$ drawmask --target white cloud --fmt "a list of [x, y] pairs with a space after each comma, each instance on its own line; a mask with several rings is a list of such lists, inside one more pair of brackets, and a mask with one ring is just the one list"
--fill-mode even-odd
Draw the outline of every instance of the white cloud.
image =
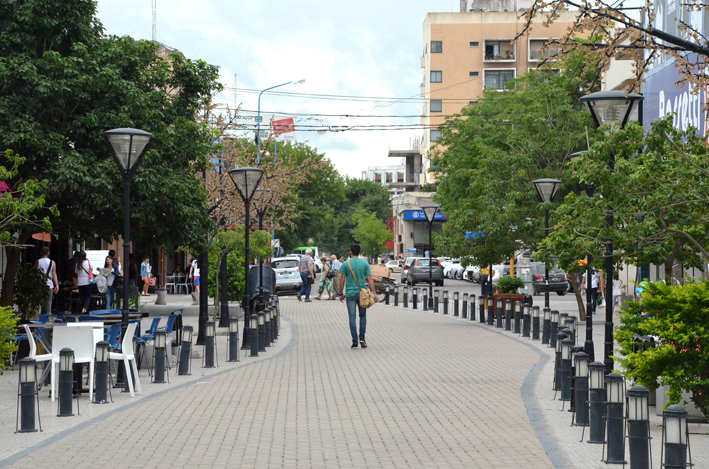
[[[458, 0], [437, 0], [387, 1], [362, 0], [348, 3], [320, 0], [283, 1], [205, 0], [198, 2], [191, 0], [157, 0], [157, 40], [182, 52], [190, 59], [201, 59], [220, 67], [221, 80], [225, 86], [232, 87], [237, 73], [238, 87], [259, 90], [288, 81], [305, 78], [305, 85], [285, 85], [280, 91], [358, 96], [418, 97], [422, 71], [419, 67], [422, 44], [422, 24], [428, 11], [457, 11]], [[398, 163], [387, 158], [388, 148], [408, 148], [410, 139], [422, 134], [421, 130], [366, 131], [318, 134], [314, 132], [300, 132], [298, 136], [327, 155], [341, 173], [358, 177], [367, 166]], [[288, 97], [267, 93], [262, 96], [261, 111], [307, 114], [338, 114], [417, 115], [421, 113], [420, 100], [391, 104], [342, 100], [322, 100], [305, 97]], [[152, 29], [151, 0], [99, 0], [98, 16], [109, 34], [128, 35], [138, 38], [150, 38]], [[418, 124], [420, 119], [350, 118], [330, 117], [325, 119], [334, 126], [389, 124]], [[244, 110], [257, 110], [257, 95], [240, 92], [237, 97]], [[234, 101], [233, 90], [228, 90], [217, 98], [231, 105]]]

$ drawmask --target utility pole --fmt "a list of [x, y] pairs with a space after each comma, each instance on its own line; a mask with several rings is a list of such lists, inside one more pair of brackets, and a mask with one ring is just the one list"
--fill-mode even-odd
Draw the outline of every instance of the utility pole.
[[156, 43], [156, 4], [157, 0], [152, 0], [152, 41]]

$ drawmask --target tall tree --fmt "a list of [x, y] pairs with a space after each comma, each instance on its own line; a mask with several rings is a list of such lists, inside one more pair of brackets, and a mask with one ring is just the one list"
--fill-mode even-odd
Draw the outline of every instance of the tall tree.
[[352, 233], [354, 239], [360, 243], [363, 253], [370, 256], [370, 260], [376, 261], [379, 255], [389, 249], [383, 245], [393, 239], [393, 233], [387, 229], [387, 224], [377, 218], [376, 213], [368, 212], [363, 209], [358, 209], [352, 217], [357, 226]]
[[[218, 69], [201, 61], [188, 59], [174, 52], [166, 60], [156, 55], [159, 45], [126, 37], [106, 36], [98, 19], [95, 0], [26, 0], [22, 1], [0, 0], [0, 150], [10, 149], [28, 159], [16, 178], [50, 180], [47, 195], [49, 205], [57, 204], [61, 218], [50, 219], [54, 230], [61, 236], [87, 240], [97, 234], [106, 240], [119, 236], [122, 228], [122, 201], [121, 178], [102, 137], [103, 130], [120, 127], [135, 127], [151, 132], [155, 137], [152, 149], [147, 153], [133, 181], [131, 196], [132, 241], [146, 249], [165, 244], [203, 246], [210, 222], [205, 209], [206, 195], [195, 175], [206, 169], [214, 135], [207, 126], [196, 122], [197, 113], [222, 86], [217, 83]], [[20, 251], [9, 249], [0, 305], [9, 305]], [[28, 240], [34, 229], [28, 226], [19, 231], [19, 241]]]

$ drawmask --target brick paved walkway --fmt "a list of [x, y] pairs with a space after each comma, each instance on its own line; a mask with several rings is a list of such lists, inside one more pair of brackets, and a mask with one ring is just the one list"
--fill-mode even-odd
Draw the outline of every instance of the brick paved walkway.
[[[526, 405], [522, 392], [533, 393], [528, 376], [543, 357], [526, 344], [474, 323], [444, 319], [436, 315], [377, 305], [369, 312], [368, 349], [351, 350], [345, 305], [326, 301], [305, 304], [286, 297], [281, 303], [285, 328], [292, 328], [269, 357], [252, 364], [244, 357], [241, 365], [149, 397], [79, 425], [73, 431], [57, 435], [28, 450], [27, 456], [13, 463], [12, 467], [114, 468], [138, 465], [149, 467], [423, 467], [519, 467], [532, 468], [569, 467], [562, 454], [554, 451], [554, 440], [544, 441], [546, 451], [528, 416], [537, 412]], [[539, 412], [533, 424], [545, 428]]]

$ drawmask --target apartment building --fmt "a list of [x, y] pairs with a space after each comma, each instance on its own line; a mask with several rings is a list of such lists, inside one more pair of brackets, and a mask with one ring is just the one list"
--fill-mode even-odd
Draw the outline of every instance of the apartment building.
[[425, 98], [422, 121], [426, 129], [422, 147], [422, 183], [434, 181], [435, 176], [429, 173], [431, 150], [440, 135], [439, 125], [444, 123], [446, 117], [459, 113], [465, 106], [479, 99], [485, 87], [503, 91], [508, 81], [536, 67], [542, 58], [555, 56], [557, 51], [550, 48], [542, 51], [543, 47], [552, 39], [562, 37], [574, 20], [575, 12], [563, 11], [561, 18], [547, 27], [542, 17], [536, 19], [533, 29], [512, 43], [516, 36], [524, 29], [525, 21], [519, 17], [530, 4], [531, 0], [470, 0], [461, 2], [461, 13], [428, 13], [423, 25], [423, 43], [421, 96]]
[[392, 196], [398, 195], [405, 190], [400, 186], [406, 182], [406, 166], [402, 164], [403, 165], [377, 166], [369, 166], [366, 171], [362, 171], [361, 180], [368, 180], [385, 186]]

